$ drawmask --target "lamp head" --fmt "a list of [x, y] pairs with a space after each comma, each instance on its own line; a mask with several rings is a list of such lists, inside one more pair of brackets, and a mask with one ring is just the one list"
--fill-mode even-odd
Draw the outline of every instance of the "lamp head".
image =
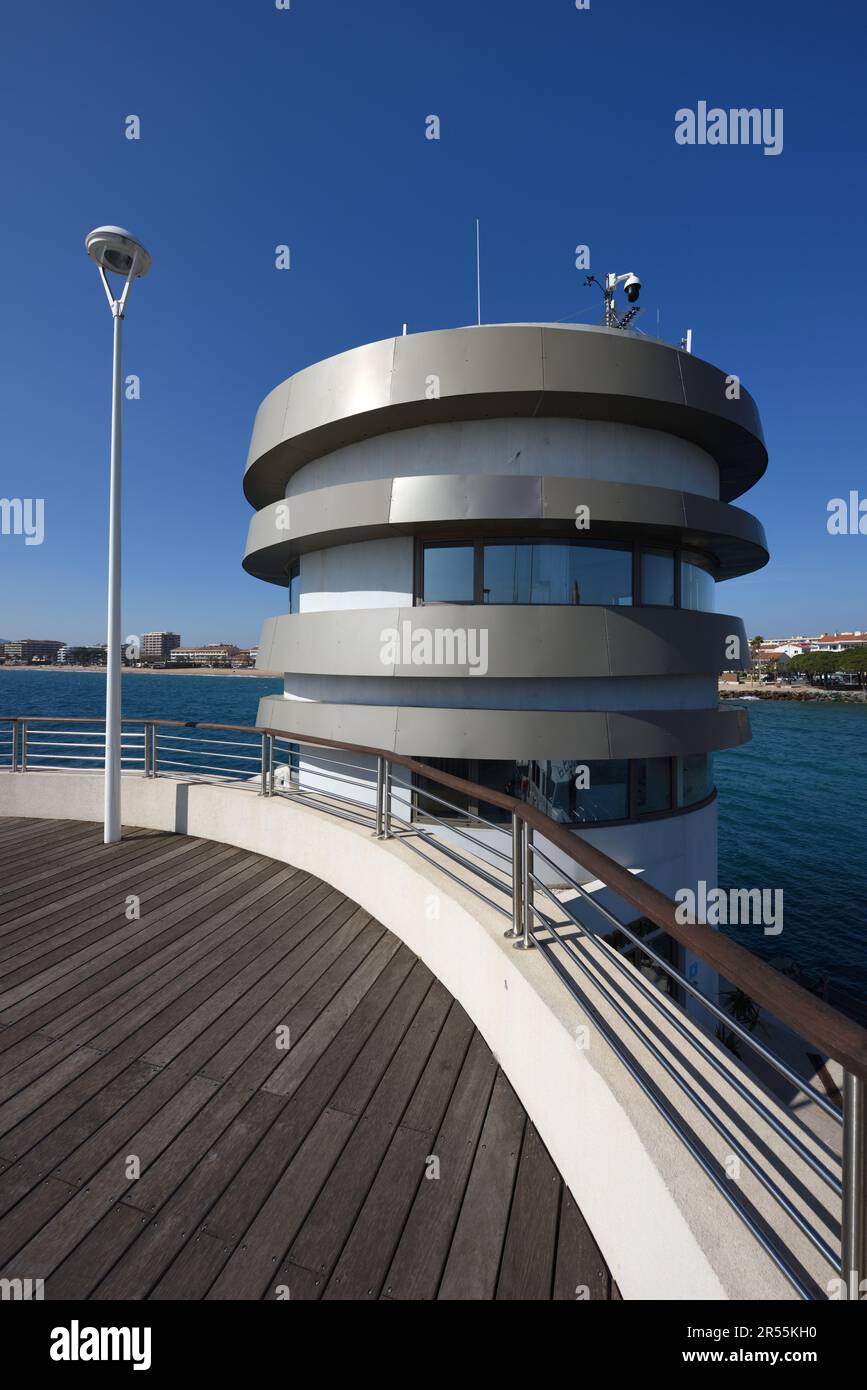
[[131, 272], [136, 278], [146, 275], [151, 267], [151, 258], [145, 247], [125, 229], [114, 226], [103, 226], [90, 231], [85, 240], [86, 250], [93, 260], [105, 271], [127, 277]]

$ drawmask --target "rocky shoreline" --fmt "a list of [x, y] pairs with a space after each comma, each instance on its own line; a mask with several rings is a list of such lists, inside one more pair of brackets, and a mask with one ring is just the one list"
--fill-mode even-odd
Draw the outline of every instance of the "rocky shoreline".
[[846, 702], [867, 703], [867, 691], [855, 690], [824, 690], [818, 687], [804, 686], [768, 686], [751, 683], [735, 686], [719, 684], [719, 700], [735, 700], [747, 698], [774, 701], [815, 702]]

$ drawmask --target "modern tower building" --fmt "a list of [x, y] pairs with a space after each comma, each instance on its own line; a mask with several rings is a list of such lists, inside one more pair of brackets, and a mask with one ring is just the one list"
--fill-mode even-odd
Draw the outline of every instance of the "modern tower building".
[[[735, 378], [683, 350], [615, 328], [506, 324], [422, 333], [368, 344], [310, 366], [272, 389], [257, 411], [244, 487], [254, 508], [244, 562], [249, 573], [288, 589], [288, 611], [264, 623], [258, 665], [285, 673], [284, 693], [260, 701], [258, 723], [272, 728], [393, 750], [532, 801], [668, 892], [716, 878], [717, 822], [712, 755], [750, 738], [745, 711], [718, 705], [718, 673], [750, 664], [744, 625], [716, 600], [717, 584], [767, 563], [764, 532], [757, 519], [731, 504], [764, 473], [767, 457], [756, 405]], [[301, 757], [301, 782], [324, 785], [326, 770]], [[354, 795], [371, 799], [371, 781], [361, 769]], [[497, 822], [491, 808], [466, 804], [466, 814]]]
[[171, 652], [180, 646], [180, 635], [174, 632], [164, 631], [142, 633], [141, 642], [141, 660], [146, 663], [165, 661], [169, 659]]

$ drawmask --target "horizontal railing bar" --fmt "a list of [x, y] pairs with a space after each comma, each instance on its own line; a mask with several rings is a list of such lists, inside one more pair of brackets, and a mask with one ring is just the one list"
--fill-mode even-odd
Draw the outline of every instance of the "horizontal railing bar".
[[[452, 823], [427, 812], [427, 822], [433, 822], [440, 826], [448, 832], [469, 841], [478, 850], [484, 850], [494, 855], [510, 867], [511, 863], [510, 856], [492, 846], [474, 840], [471, 834]], [[424, 823], [417, 820], [411, 824], [421, 833]]]
[[[317, 762], [339, 766], [366, 774], [370, 779], [375, 773], [375, 766], [371, 764], [359, 764], [349, 763], [341, 759], [329, 759], [317, 754]], [[287, 756], [304, 759], [303, 745], [296, 744], [297, 752], [293, 753], [286, 749]], [[317, 768], [312, 768], [308, 770], [315, 772]], [[292, 740], [285, 740], [290, 743], [296, 742]], [[275, 746], [277, 741], [275, 735]]]
[[802, 1232], [820, 1254], [835, 1268], [838, 1263], [838, 1255], [802, 1215], [778, 1185], [762, 1169], [758, 1161], [752, 1157], [741, 1140], [733, 1132], [712, 1110], [702, 1097], [680, 1073], [646, 1034], [638, 1033], [622, 1006], [602, 981], [592, 976], [569, 942], [561, 942], [573, 961], [578, 966], [623, 1022], [633, 1029], [639, 1041], [649, 1052], [715, 1131], [730, 1147], [747, 1166], [759, 1182]]
[[[662, 956], [657, 953], [650, 944], [629, 929], [579, 883], [569, 880], [577, 892], [617, 930], [660, 967], [667, 976], [679, 984], [720, 1022], [744, 1042], [782, 1076], [810, 1098], [837, 1123], [842, 1123], [841, 1111], [831, 1100], [745, 1029]], [[566, 903], [555, 899], [562, 911], [566, 912], [574, 923], [586, 931], [584, 924], [569, 911]], [[535, 852], [550, 863], [540, 850]]]
[[[236, 752], [222, 754], [210, 749], [204, 752], [201, 756], [216, 756], [222, 759], [240, 757], [245, 761], [253, 761], [257, 763], [261, 761], [261, 750], [248, 754], [240, 754]], [[174, 746], [164, 738], [159, 741], [160, 757], [164, 751], [183, 753], [187, 752], [186, 748]]]
[[[628, 963], [613, 946], [602, 938], [586, 931], [581, 933], [581, 940], [585, 945], [589, 957], [597, 948], [660, 1013], [665, 1022], [670, 1024], [738, 1094], [750, 1107], [761, 1115], [769, 1125], [830, 1188], [838, 1196], [842, 1196], [842, 1182], [798, 1139], [760, 1098], [752, 1094], [733, 1069], [727, 1068], [722, 1058], [714, 1053], [699, 1037], [691, 1032], [684, 1021], [678, 1015], [676, 1007], [669, 1009], [661, 1008], [653, 986], [644, 979], [637, 967], [630, 970]], [[559, 923], [548, 923], [553, 937], [570, 953], [575, 944], [563, 942], [556, 933]], [[794, 1114], [789, 1117], [806, 1133], [811, 1133], [799, 1118]], [[642, 1036], [636, 1023], [631, 1023], [632, 1030], [638, 1037]]]
[[192, 763], [181, 759], [163, 758], [161, 750], [160, 752], [157, 773], [167, 767], [183, 767], [195, 772], [213, 772], [227, 780], [238, 781], [252, 786], [260, 781], [257, 774], [251, 774], [250, 769], [229, 768], [203, 763]]
[[[28, 737], [28, 750], [63, 748], [62, 747], [92, 749], [100, 746], [97, 742], [83, 743], [76, 741], [43, 739], [36, 739]], [[140, 739], [126, 737], [121, 739], [121, 747], [136, 747], [142, 745]]]
[[[58, 760], [69, 762], [95, 762], [101, 765], [104, 761], [104, 754], [90, 754], [72, 753], [68, 754], [44, 753], [33, 753], [28, 747], [27, 760], [29, 765], [34, 758], [41, 760], [54, 760], [48, 764], [50, 768]], [[143, 757], [126, 752], [123, 756], [124, 762], [143, 762]], [[42, 767], [42, 770], [49, 770], [48, 767]]]
[[[479, 824], [491, 829], [509, 839], [511, 832], [510, 822], [502, 822], [498, 824], [475, 812], [471, 814], [454, 803], [429, 791], [404, 780], [392, 777], [392, 785], [397, 785], [406, 789], [418, 799], [423, 798], [436, 801], [450, 809], [474, 824]], [[421, 809], [420, 814], [434, 818], [433, 812]], [[511, 856], [504, 856], [510, 861]]]
[[[359, 809], [366, 809], [368, 813], [364, 822], [372, 824], [375, 820], [375, 808], [372, 806], [364, 808], [364, 804], [353, 798], [343, 796], [336, 792], [325, 792], [318, 789], [300, 787], [293, 782], [291, 796], [309, 799], [319, 809], [328, 810], [327, 806], [322, 804], [318, 798], [329, 799]], [[286, 791], [286, 795], [290, 795], [287, 789], [275, 787], [275, 790]]]
[[224, 739], [212, 739], [204, 738], [194, 735], [188, 735], [172, 732], [164, 735], [160, 741], [161, 745], [168, 740], [179, 743], [203, 745], [218, 747], [242, 748], [260, 750], [261, 737], [257, 735], [255, 739], [247, 741]]
[[[105, 733], [103, 728], [93, 730], [83, 729], [52, 729], [41, 727], [35, 730], [28, 730], [28, 740], [35, 739], [46, 741], [60, 737], [76, 735], [80, 738], [90, 740], [104, 740]], [[145, 736], [145, 731], [124, 730], [121, 736], [127, 739], [139, 741]]]
[[[453, 872], [430, 855], [421, 850], [414, 841], [416, 837], [407, 836], [401, 838], [401, 842], [409, 849], [462, 887], [466, 889], [479, 899], [504, 916], [507, 920], [511, 920], [511, 910], [497, 903], [470, 883]], [[436, 851], [448, 854], [438, 843]], [[425, 843], [432, 843], [425, 838]]]
[[[808, 1301], [814, 1301], [816, 1291], [791, 1266], [736, 1195], [731, 1180], [719, 1174], [710, 1160], [693, 1140], [689, 1131], [662, 1100], [620, 1043], [615, 1032], [608, 1025], [599, 1011], [585, 996], [580, 1001], [628, 1073], [665, 1120], [725, 1200], [733, 1209], [801, 1298]], [[549, 943], [537, 940], [537, 946], [568, 988], [574, 983], [562, 963], [553, 955]]]
[[[333, 815], [338, 818], [354, 822], [367, 828], [371, 828], [374, 823], [374, 819], [372, 815], [365, 817], [337, 809], [332, 806], [320, 806], [313, 800], [314, 809], [320, 809], [325, 813]], [[295, 800], [298, 794], [294, 789], [291, 793], [284, 788], [275, 787], [273, 795], [281, 797], [286, 800]], [[307, 793], [301, 793], [301, 797], [306, 797]]]

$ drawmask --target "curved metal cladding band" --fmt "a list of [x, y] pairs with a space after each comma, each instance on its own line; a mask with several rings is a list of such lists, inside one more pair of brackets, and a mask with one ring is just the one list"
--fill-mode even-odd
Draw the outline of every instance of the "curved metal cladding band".
[[[289, 611], [265, 622], [258, 668], [284, 672], [284, 695], [261, 701], [259, 724], [395, 750], [503, 790], [515, 790], [562, 823], [590, 828], [600, 846], [668, 892], [716, 873], [716, 817], [709, 755], [750, 738], [745, 712], [718, 708], [717, 674], [749, 665], [747, 637], [740, 619], [713, 611], [715, 583], [759, 569], [769, 556], [758, 520], [730, 503], [762, 477], [768, 459], [755, 403], [735, 377], [670, 345], [614, 329], [509, 323], [409, 335], [359, 347], [305, 368], [270, 391], [257, 412], [243, 486], [254, 509], [243, 564], [250, 574], [289, 588]], [[590, 791], [576, 796], [573, 773], [587, 763]], [[322, 779], [322, 769], [302, 761], [300, 776]], [[370, 795], [362, 766], [357, 795]]]

